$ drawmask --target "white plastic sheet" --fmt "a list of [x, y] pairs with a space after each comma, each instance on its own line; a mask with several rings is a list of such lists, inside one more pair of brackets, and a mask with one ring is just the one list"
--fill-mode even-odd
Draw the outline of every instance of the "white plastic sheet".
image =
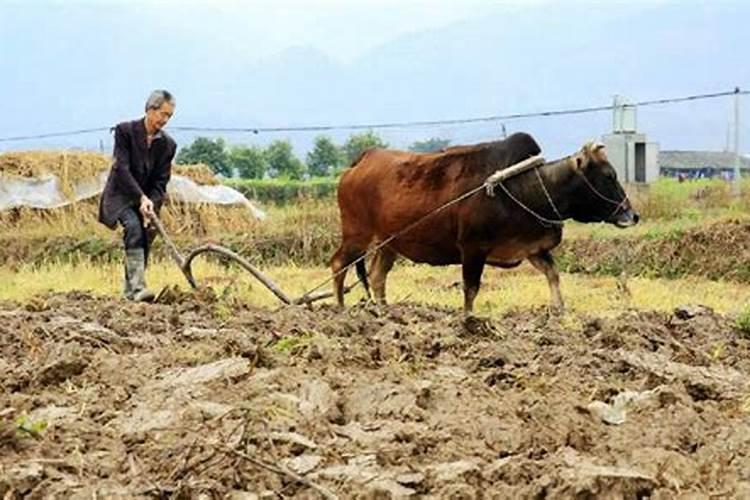
[[[38, 178], [28, 178], [0, 176], [0, 211], [20, 207], [27, 207], [43, 209], [56, 209], [83, 200], [97, 196], [103, 191], [108, 172], [104, 171], [99, 176], [79, 181], [72, 188], [72, 192], [67, 194], [61, 188], [61, 184], [57, 176], [49, 175]], [[265, 213], [256, 207], [240, 192], [230, 187], [221, 185], [199, 185], [189, 178], [178, 175], [173, 175], [167, 187], [167, 191], [171, 199], [178, 202], [229, 205], [243, 205], [257, 218], [261, 220], [265, 219]]]
[[261, 220], [265, 219], [265, 213], [256, 207], [240, 192], [228, 186], [222, 185], [200, 185], [196, 183], [191, 179], [187, 177], [177, 175], [173, 175], [170, 180], [167, 189], [169, 195], [172, 200], [187, 203], [204, 203], [226, 205], [233, 205], [237, 204], [246, 206], [253, 214], [257, 218]]

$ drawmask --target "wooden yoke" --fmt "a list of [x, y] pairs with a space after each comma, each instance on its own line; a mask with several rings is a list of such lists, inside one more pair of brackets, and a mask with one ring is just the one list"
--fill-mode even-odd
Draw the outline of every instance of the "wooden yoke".
[[544, 157], [540, 155], [536, 155], [528, 158], [506, 168], [501, 170], [498, 170], [487, 178], [484, 184], [486, 188], [487, 195], [494, 198], [494, 189], [497, 184], [508, 178], [513, 177], [533, 168], [543, 165], [545, 161]]

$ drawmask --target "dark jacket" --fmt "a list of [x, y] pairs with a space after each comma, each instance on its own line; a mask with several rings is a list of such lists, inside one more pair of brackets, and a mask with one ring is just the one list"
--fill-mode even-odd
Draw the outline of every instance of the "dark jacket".
[[144, 118], [133, 121], [120, 123], [115, 127], [114, 162], [100, 200], [99, 213], [99, 221], [111, 229], [115, 229], [118, 218], [124, 209], [128, 207], [139, 208], [141, 195], [145, 195], [153, 201], [157, 214], [165, 197], [167, 184], [171, 174], [171, 166], [176, 150], [176, 142], [162, 130], [152, 141], [150, 149], [147, 145], [146, 132]]

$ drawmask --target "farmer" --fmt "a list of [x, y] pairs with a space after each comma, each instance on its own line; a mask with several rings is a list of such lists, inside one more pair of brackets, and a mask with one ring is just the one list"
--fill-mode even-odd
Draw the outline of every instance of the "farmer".
[[171, 172], [171, 166], [176, 150], [176, 143], [163, 129], [174, 113], [175, 103], [173, 96], [167, 90], [154, 90], [145, 103], [145, 116], [139, 119], [118, 124], [114, 129], [114, 161], [101, 197], [99, 209], [99, 221], [111, 229], [115, 229], [118, 221], [124, 230], [125, 268], [124, 295], [128, 300], [147, 301], [153, 300], [154, 294], [147, 289], [144, 276], [150, 246], [156, 233], [149, 225], [150, 218], [158, 213], [164, 199]]

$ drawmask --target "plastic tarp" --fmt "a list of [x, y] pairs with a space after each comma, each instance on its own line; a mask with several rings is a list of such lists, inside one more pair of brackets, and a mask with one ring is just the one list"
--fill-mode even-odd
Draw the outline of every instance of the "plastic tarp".
[[[98, 177], [77, 181], [66, 194], [57, 176], [51, 175], [35, 178], [0, 176], [0, 211], [20, 207], [26, 207], [44, 209], [54, 209], [100, 195], [106, 182], [108, 172], [104, 171]], [[221, 185], [199, 185], [189, 178], [173, 174], [167, 188], [168, 196], [174, 201], [186, 203], [201, 203], [225, 205], [244, 205], [259, 220], [265, 219], [265, 213], [256, 207], [240, 192], [230, 187]]]

